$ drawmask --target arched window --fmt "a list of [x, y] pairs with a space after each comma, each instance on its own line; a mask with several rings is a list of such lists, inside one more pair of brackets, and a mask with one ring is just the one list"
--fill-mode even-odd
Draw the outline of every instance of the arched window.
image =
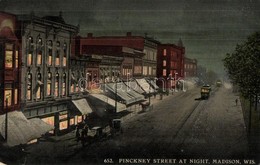
[[59, 95], [59, 73], [56, 73], [55, 78], [55, 91], [54, 92], [56, 97], [60, 96]]
[[32, 100], [32, 74], [29, 72], [27, 75], [27, 100]]
[[36, 97], [37, 99], [41, 99], [42, 97], [42, 87], [43, 85], [41, 73], [38, 73], [37, 76], [37, 88]]
[[65, 96], [66, 94], [66, 73], [63, 73], [62, 87], [62, 96]]
[[51, 66], [52, 64], [52, 60], [53, 62], [52, 58], [53, 54], [52, 56], [52, 47], [53, 45], [51, 40], [50, 39], [47, 43], [48, 47], [48, 65]]
[[71, 93], [75, 92], [75, 85], [76, 79], [74, 73], [72, 73], [71, 76], [71, 90], [70, 88]]
[[52, 74], [49, 70], [48, 74], [47, 85], [47, 96], [51, 96], [52, 92]]
[[41, 65], [42, 63], [42, 39], [40, 38], [38, 38], [38, 44], [37, 42], [38, 47], [37, 52], [37, 65]]
[[57, 47], [56, 53], [55, 57], [56, 55], [55, 60], [55, 65], [58, 66], [60, 65], [60, 42], [57, 42], [56, 45], [57, 46], [56, 49]]
[[66, 66], [67, 62], [67, 45], [68, 44], [64, 43], [63, 50], [63, 57], [62, 61], [64, 62], [62, 62], [64, 67]]
[[32, 65], [33, 59], [33, 49], [34, 49], [33, 45], [34, 47], [33, 42], [33, 38], [30, 36], [28, 39], [28, 49], [27, 60], [27, 64], [28, 66]]

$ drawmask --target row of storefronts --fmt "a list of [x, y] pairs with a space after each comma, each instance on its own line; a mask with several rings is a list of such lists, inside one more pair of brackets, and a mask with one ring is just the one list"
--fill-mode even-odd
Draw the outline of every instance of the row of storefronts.
[[[118, 37], [93, 37], [92, 33], [85, 37], [79, 36], [79, 27], [67, 24], [62, 17], [62, 12], [57, 16], [38, 17], [33, 14], [16, 16], [8, 13], [0, 12], [0, 51], [1, 55], [0, 66], [0, 83], [1, 87], [0, 102], [1, 112], [0, 122], [1, 128], [5, 128], [6, 120], [17, 122], [11, 123], [10, 129], [1, 129], [0, 133], [7, 144], [14, 145], [37, 138], [46, 133], [50, 135], [59, 135], [67, 132], [84, 122], [88, 122], [92, 117], [106, 120], [121, 112], [139, 104], [145, 101], [149, 97], [158, 92], [157, 80], [159, 67], [158, 61], [163, 61], [158, 59], [164, 56], [164, 49], [158, 49], [161, 43], [149, 37], [135, 36], [128, 32], [126, 36]], [[162, 66], [171, 69], [170, 73], [174, 73], [181, 72], [179, 76], [183, 76], [183, 71], [178, 68], [183, 66], [184, 48], [175, 46], [179, 54], [173, 57], [172, 61], [177, 60], [183, 62], [172, 67]], [[30, 127], [37, 127], [41, 132], [34, 131], [37, 136], [33, 136], [27, 137], [26, 135]], [[24, 141], [20, 141], [10, 136], [16, 133], [21, 134], [25, 136]], [[23, 132], [19, 131], [14, 127], [23, 127]], [[20, 118], [27, 124], [19, 123]], [[164, 74], [160, 76], [164, 79], [168, 78]], [[16, 115], [7, 116], [10, 112]], [[5, 134], [10, 134], [7, 139]]]

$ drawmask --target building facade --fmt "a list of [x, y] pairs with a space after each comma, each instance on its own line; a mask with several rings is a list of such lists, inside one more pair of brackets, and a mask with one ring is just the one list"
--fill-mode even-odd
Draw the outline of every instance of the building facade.
[[16, 22], [16, 16], [8, 13], [0, 12], [0, 114], [17, 110], [20, 110], [20, 89], [21, 91], [20, 80], [21, 79], [20, 72], [21, 48], [16, 35], [16, 31], [17, 27]]
[[163, 82], [160, 83], [160, 81], [158, 82], [159, 84], [158, 85], [162, 87], [163, 84], [165, 86], [163, 87], [169, 88], [175, 85], [175, 80], [177, 80], [181, 78], [184, 78], [184, 64], [185, 48], [183, 47], [177, 46], [173, 44], [160, 44], [158, 47], [157, 66], [157, 78], [159, 78], [163, 79]]
[[197, 61], [196, 59], [192, 59], [185, 57], [184, 62], [185, 60], [184, 65], [184, 76], [187, 77], [197, 77]]
[[22, 73], [21, 93], [22, 111], [28, 119], [38, 117], [47, 123], [55, 127], [53, 134], [58, 134], [64, 130], [67, 130], [70, 126], [82, 120], [82, 118], [75, 117], [70, 115], [70, 111], [67, 103], [70, 98], [71, 90], [71, 85], [70, 60], [72, 38], [78, 33], [78, 27], [72, 25], [66, 24], [62, 17], [61, 12], [59, 16], [48, 16], [40, 18], [36, 16], [32, 13], [31, 15], [22, 15], [18, 17], [20, 25], [20, 41], [22, 52], [22, 61], [21, 65]]

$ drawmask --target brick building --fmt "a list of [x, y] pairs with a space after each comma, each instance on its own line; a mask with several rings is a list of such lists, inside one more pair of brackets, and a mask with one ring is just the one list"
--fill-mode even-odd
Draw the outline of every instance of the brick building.
[[192, 59], [185, 57], [184, 62], [184, 76], [187, 77], [196, 77], [197, 75], [197, 61], [196, 59]]
[[[177, 79], [184, 78], [184, 64], [185, 48], [181, 46], [177, 46], [173, 44], [160, 44], [158, 47], [157, 66], [157, 78], [162, 78], [164, 82], [164, 87], [168, 88], [174, 86], [175, 82], [174, 80]], [[158, 85], [162, 87], [162, 83], [161, 81], [157, 82], [159, 83]], [[171, 80], [169, 81], [166, 80]]]

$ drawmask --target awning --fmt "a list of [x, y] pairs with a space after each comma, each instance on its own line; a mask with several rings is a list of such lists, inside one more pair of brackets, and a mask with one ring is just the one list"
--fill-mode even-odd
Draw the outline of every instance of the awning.
[[128, 86], [133, 90], [141, 94], [144, 94], [145, 92], [138, 84], [135, 80], [131, 81], [126, 82], [127, 87]]
[[85, 115], [89, 113], [92, 113], [92, 110], [88, 103], [86, 99], [81, 99], [77, 100], [72, 100], [72, 102], [76, 107], [82, 114], [83, 115]]
[[[21, 144], [25, 144], [34, 139], [40, 138], [42, 135], [49, 131], [53, 129], [53, 127], [45, 125], [46, 126], [42, 126], [43, 123], [39, 125], [34, 122], [35, 121], [39, 119], [34, 119], [33, 122], [32, 122], [26, 118], [22, 112], [14, 111], [8, 113], [8, 122], [7, 141], [7, 145], [11, 147], [14, 146]], [[0, 118], [0, 133], [4, 138], [5, 136], [5, 115], [1, 115]], [[48, 128], [48, 129], [45, 128], [49, 127]]]
[[155, 90], [158, 90], [160, 88], [156, 85], [156, 81], [152, 80], [148, 80], [149, 82]]
[[37, 130], [43, 133], [49, 132], [50, 131], [54, 129], [54, 126], [52, 126], [48, 124], [39, 118], [31, 118], [33, 119], [29, 119], [29, 120]]
[[[119, 82], [119, 84], [118, 82], [116, 87], [116, 83], [113, 83], [105, 84], [105, 90], [109, 90], [114, 93], [117, 93], [117, 96], [118, 96], [125, 101], [126, 105], [132, 104], [140, 101], [144, 100], [144, 96], [132, 90], [126, 86], [123, 82]], [[115, 88], [117, 88], [117, 92], [116, 92]]]
[[147, 81], [143, 78], [141, 79], [136, 79], [137, 82], [146, 93], [155, 93], [154, 89], [153, 89]]
[[[115, 100], [108, 97], [102, 94], [89, 94], [94, 97], [95, 97], [95, 98], [100, 100], [112, 106], [113, 107], [115, 107]], [[117, 102], [117, 107], [116, 111], [119, 112], [126, 110], [126, 105], [125, 105], [121, 103]]]

